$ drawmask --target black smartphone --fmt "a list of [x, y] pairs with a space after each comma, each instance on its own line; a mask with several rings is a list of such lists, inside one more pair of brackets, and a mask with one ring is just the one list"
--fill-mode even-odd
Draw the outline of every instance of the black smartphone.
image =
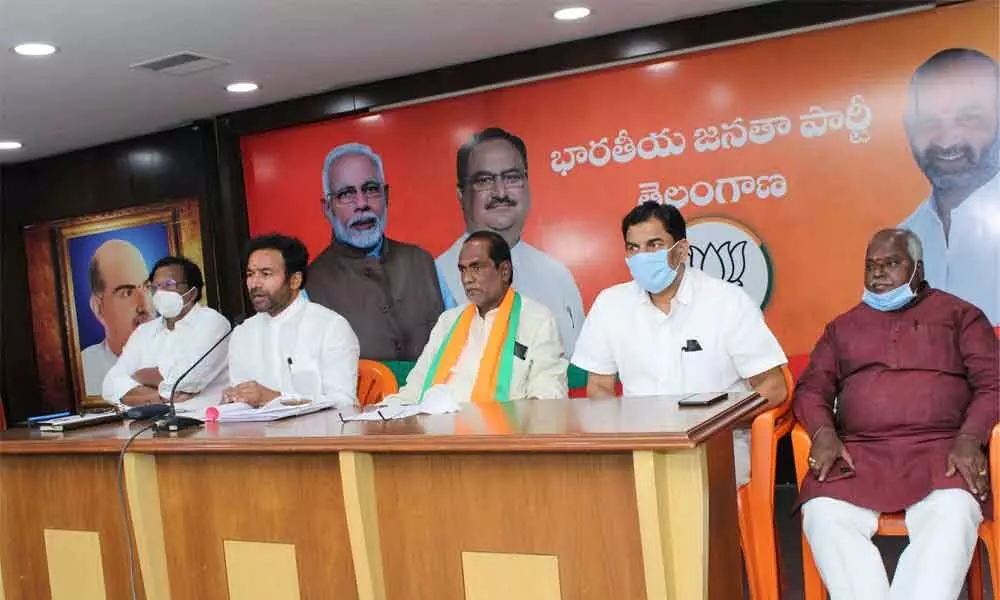
[[706, 407], [728, 398], [728, 393], [715, 394], [709, 393], [707, 394], [693, 394], [686, 396], [678, 401], [678, 406], [683, 407]]
[[826, 477], [825, 482], [830, 482], [850, 478], [856, 475], [855, 471], [842, 457], [838, 457], [831, 468]]

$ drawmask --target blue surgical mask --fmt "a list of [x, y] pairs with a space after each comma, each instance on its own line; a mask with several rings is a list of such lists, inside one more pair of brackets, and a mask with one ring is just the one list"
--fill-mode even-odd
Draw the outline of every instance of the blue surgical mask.
[[863, 292], [862, 301], [870, 307], [876, 310], [884, 312], [897, 310], [903, 307], [911, 301], [915, 295], [911, 287], [912, 280], [916, 272], [914, 268], [914, 272], [911, 276], [910, 281], [896, 288], [880, 294], [872, 292], [866, 287]]
[[670, 266], [668, 261], [669, 253], [679, 242], [667, 249], [651, 252], [640, 252], [626, 259], [631, 275], [640, 286], [649, 293], [658, 294], [667, 288], [675, 281], [678, 270]]

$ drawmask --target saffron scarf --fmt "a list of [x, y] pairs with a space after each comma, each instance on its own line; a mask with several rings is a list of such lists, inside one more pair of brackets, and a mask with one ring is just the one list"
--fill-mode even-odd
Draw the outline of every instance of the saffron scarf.
[[[471, 396], [473, 403], [509, 402], [514, 356], [515, 339], [519, 323], [521, 300], [520, 294], [509, 288], [501, 302], [493, 325], [483, 351]], [[446, 383], [464, 348], [477, 308], [471, 303], [464, 310], [451, 328], [436, 355], [426, 375], [420, 397], [421, 402], [426, 391], [435, 385]]]

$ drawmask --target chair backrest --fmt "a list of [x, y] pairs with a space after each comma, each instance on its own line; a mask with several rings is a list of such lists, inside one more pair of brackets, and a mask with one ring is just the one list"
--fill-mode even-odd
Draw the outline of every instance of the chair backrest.
[[797, 484], [800, 488], [803, 481], [809, 470], [808, 459], [811, 448], [811, 438], [805, 428], [800, 424], [796, 424], [791, 432], [791, 436], [793, 447], [793, 453], [797, 480]]
[[782, 370], [786, 386], [787, 394], [783, 403], [755, 417], [751, 427], [751, 493], [752, 501], [759, 504], [764, 503], [773, 508], [773, 499], [775, 478], [777, 447], [780, 440], [791, 428], [794, 422], [791, 411], [795, 382], [789, 367], [785, 366]]
[[[993, 427], [989, 448], [989, 463], [991, 471], [990, 478], [993, 487], [992, 492], [994, 509], [993, 516], [994, 520], [1000, 519], [1000, 422]], [[996, 560], [996, 564], [1000, 565], [1000, 560]], [[994, 577], [1000, 576], [1000, 574], [995, 574]]]
[[363, 359], [358, 361], [358, 378], [357, 395], [360, 406], [379, 403], [385, 396], [398, 392], [398, 384], [392, 370], [387, 366], [377, 361]]

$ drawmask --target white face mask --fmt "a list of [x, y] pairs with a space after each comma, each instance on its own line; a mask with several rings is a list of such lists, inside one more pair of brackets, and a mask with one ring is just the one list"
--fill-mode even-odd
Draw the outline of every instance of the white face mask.
[[173, 291], [159, 290], [154, 293], [153, 298], [154, 307], [161, 316], [170, 319], [177, 317], [183, 310], [184, 306], [184, 296], [197, 288], [191, 288], [182, 295]]

